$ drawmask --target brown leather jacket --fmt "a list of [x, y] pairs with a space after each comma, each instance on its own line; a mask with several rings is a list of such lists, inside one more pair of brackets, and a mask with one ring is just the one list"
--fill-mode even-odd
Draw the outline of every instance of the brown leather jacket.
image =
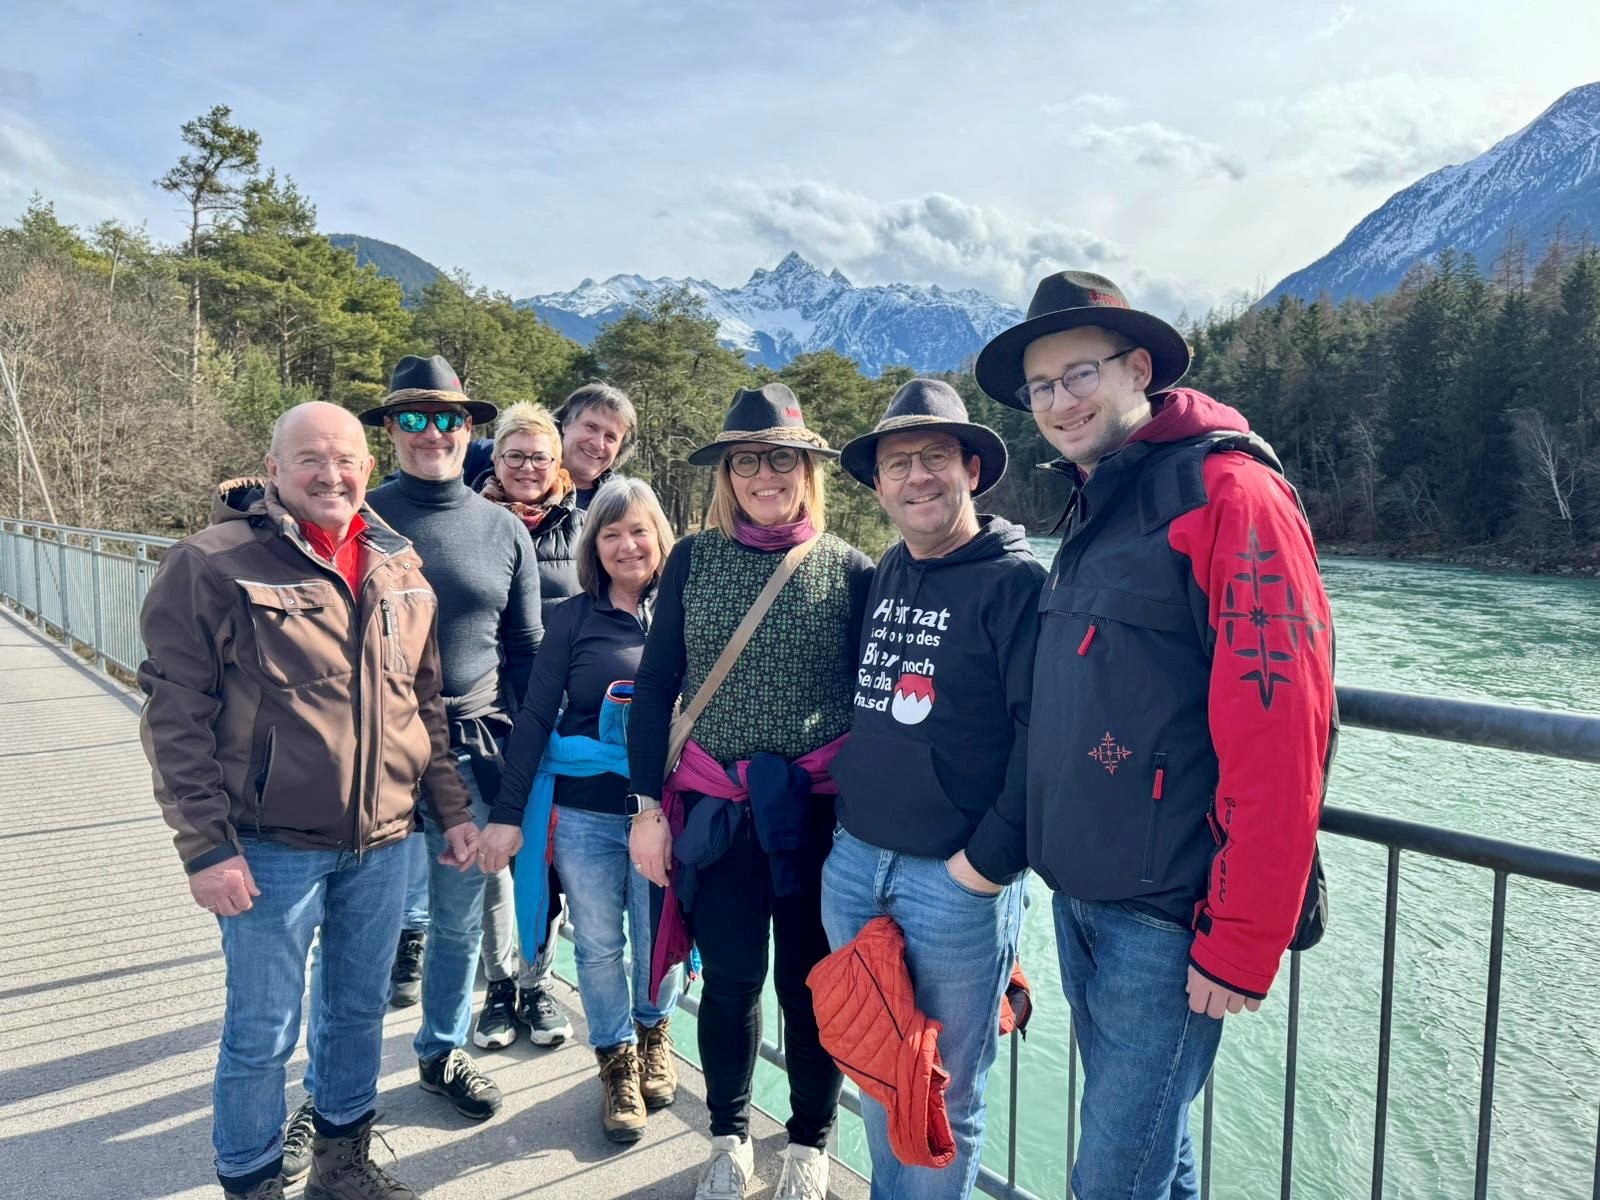
[[155, 793], [189, 874], [240, 853], [240, 833], [306, 849], [370, 849], [405, 838], [422, 784], [444, 828], [471, 820], [469, 801], [449, 745], [435, 632], [436, 601], [412, 544], [363, 507], [366, 530], [360, 534], [362, 586], [357, 598], [335, 568], [315, 555], [270, 485], [243, 479], [220, 485], [212, 526], [169, 549], [142, 608], [141, 623], [148, 654], [137, 677], [148, 698], [141, 721], [144, 748], [153, 768]]

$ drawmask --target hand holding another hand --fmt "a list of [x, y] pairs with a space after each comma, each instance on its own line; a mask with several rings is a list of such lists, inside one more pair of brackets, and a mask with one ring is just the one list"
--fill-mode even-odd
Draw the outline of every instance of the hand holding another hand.
[[479, 840], [478, 850], [480, 869], [486, 874], [491, 874], [505, 868], [522, 847], [524, 841], [521, 827], [514, 825], [490, 822], [485, 827]]
[[454, 867], [463, 872], [477, 864], [480, 836], [479, 828], [470, 820], [453, 826], [443, 831], [447, 847], [438, 860], [441, 864]]

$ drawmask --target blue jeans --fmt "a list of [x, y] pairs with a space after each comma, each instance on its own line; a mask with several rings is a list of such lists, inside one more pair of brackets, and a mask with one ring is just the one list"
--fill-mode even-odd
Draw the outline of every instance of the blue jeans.
[[[485, 879], [476, 862], [464, 871], [437, 861], [448, 850], [443, 831], [426, 805], [423, 810], [423, 831], [428, 855], [430, 914], [429, 940], [424, 958], [421, 996], [422, 1022], [413, 1042], [418, 1059], [433, 1058], [465, 1045], [473, 1016], [473, 991], [482, 937]], [[458, 762], [458, 772], [470, 796], [472, 816], [480, 829], [487, 823], [489, 805], [484, 801], [467, 761]]]
[[320, 924], [324, 981], [313, 1050], [322, 1067], [316, 1108], [326, 1122], [344, 1125], [366, 1116], [375, 1106], [392, 959], [398, 942], [406, 872], [405, 842], [356, 855], [353, 851], [296, 849], [269, 841], [243, 839], [245, 857], [260, 893], [246, 913], [218, 918], [227, 970], [226, 1007], [213, 1095], [216, 1168], [220, 1176], [242, 1177], [281, 1158], [281, 1130], [285, 1117], [285, 1065], [299, 1038], [308, 949]]
[[1023, 885], [1020, 879], [992, 896], [971, 891], [951, 877], [944, 860], [910, 856], [880, 849], [839, 828], [822, 874], [822, 914], [829, 941], [835, 949], [852, 939], [871, 918], [886, 914], [903, 930], [906, 944], [905, 958], [919, 1011], [942, 1024], [938, 1050], [950, 1078], [946, 1098], [957, 1158], [943, 1169], [907, 1166], [898, 1161], [890, 1145], [886, 1111], [864, 1093], [860, 1102], [872, 1161], [873, 1200], [962, 1200], [971, 1195], [979, 1168], [985, 1121], [985, 1083], [997, 1053], [999, 1005], [1015, 959], [1021, 922]]
[[[659, 1003], [649, 995], [650, 963], [654, 933], [649, 882], [629, 862], [629, 817], [560, 806], [555, 830], [554, 864], [564, 884], [574, 939], [579, 991], [593, 1048], [608, 1048], [636, 1042], [634, 1022], [653, 1028], [672, 1014], [681, 982], [681, 969], [675, 968], [662, 983]], [[631, 952], [631, 999], [629, 973], [622, 963], [625, 949]], [[538, 869], [539, 864], [529, 862], [523, 869]], [[627, 916], [628, 934], [624, 937], [624, 912]]]
[[404, 901], [402, 929], [414, 931], [427, 931], [430, 923], [428, 856], [425, 837], [408, 837], [403, 847], [408, 860], [408, 878]]
[[1190, 1011], [1186, 989], [1192, 930], [1121, 902], [1091, 902], [1056, 893], [1053, 904], [1062, 979], [1084, 1068], [1080, 1145], [1072, 1173], [1073, 1193], [1082, 1200], [1188, 1200], [1198, 1195], [1198, 1178], [1188, 1126], [1188, 1108], [1205, 1084], [1219, 1046], [1223, 1021]]

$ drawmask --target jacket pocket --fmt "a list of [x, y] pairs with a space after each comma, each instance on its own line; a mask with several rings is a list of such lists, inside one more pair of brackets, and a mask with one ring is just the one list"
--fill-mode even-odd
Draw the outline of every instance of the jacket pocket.
[[276, 726], [269, 727], [265, 738], [261, 764], [253, 780], [254, 792], [254, 823], [257, 836], [261, 836], [265, 800], [270, 783], [275, 753]]
[[1144, 844], [1140, 882], [1145, 883], [1154, 882], [1154, 861], [1158, 828], [1160, 821], [1160, 809], [1165, 787], [1166, 764], [1167, 754], [1158, 751], [1153, 757], [1153, 772], [1147, 828]]
[[379, 628], [383, 641], [385, 670], [393, 674], [414, 675], [423, 655], [428, 638], [432, 631], [437, 600], [435, 594], [429, 587], [388, 590], [379, 599]]
[[256, 665], [269, 683], [281, 687], [296, 687], [319, 680], [350, 674], [352, 669], [348, 647], [348, 610], [331, 582], [316, 579], [284, 582], [263, 582], [239, 579], [235, 581], [244, 596], [255, 647]]

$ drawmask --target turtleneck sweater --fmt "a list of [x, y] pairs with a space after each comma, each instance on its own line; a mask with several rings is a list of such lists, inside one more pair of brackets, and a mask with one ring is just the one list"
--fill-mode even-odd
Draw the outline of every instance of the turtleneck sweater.
[[421, 558], [423, 572], [438, 597], [438, 640], [445, 695], [463, 696], [490, 672], [500, 671], [501, 712], [514, 712], [525, 689], [542, 636], [539, 583], [534, 548], [521, 522], [506, 509], [473, 492], [459, 476], [447, 481], [425, 481], [401, 471], [396, 477], [368, 494], [367, 504], [396, 531], [411, 540]]

